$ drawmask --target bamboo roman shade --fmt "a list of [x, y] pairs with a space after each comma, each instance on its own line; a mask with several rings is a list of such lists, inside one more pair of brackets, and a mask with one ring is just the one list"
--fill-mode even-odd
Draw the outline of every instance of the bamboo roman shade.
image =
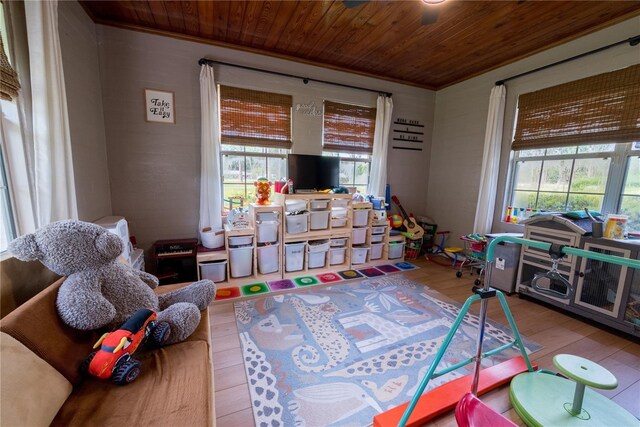
[[324, 101], [324, 141], [323, 148], [329, 151], [333, 151], [363, 153], [372, 153], [373, 147], [376, 113], [376, 108], [344, 104], [328, 101]]
[[292, 96], [280, 94], [226, 86], [220, 86], [220, 112], [221, 144], [228, 144], [290, 149], [292, 144], [291, 125]]
[[577, 145], [640, 141], [640, 65], [635, 65], [623, 69], [586, 78], [519, 96], [517, 123], [512, 149], [518, 150]]

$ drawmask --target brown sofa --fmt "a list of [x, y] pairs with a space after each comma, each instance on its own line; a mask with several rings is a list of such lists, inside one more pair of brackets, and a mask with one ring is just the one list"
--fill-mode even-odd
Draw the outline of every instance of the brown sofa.
[[[133, 356], [142, 362], [142, 374], [133, 382], [124, 386], [93, 378], [83, 379], [78, 369], [98, 338], [98, 333], [78, 331], [63, 324], [57, 315], [55, 301], [63, 277], [10, 313], [0, 321], [0, 368], [1, 400], [0, 426], [38, 426], [43, 425], [66, 426], [208, 426], [215, 425], [213, 378], [208, 313], [204, 311], [198, 329], [186, 341], [157, 349], [138, 350]], [[167, 291], [174, 286], [159, 287], [159, 292]]]

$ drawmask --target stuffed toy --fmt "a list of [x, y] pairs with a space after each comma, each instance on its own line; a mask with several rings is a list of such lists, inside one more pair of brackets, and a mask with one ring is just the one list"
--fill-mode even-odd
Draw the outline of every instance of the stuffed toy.
[[216, 288], [211, 280], [202, 280], [159, 296], [152, 290], [158, 286], [158, 280], [155, 276], [132, 268], [116, 260], [123, 251], [123, 243], [118, 236], [95, 224], [73, 220], [64, 220], [51, 223], [30, 234], [17, 238], [8, 247], [15, 257], [23, 261], [38, 260], [53, 272], [66, 277], [59, 290], [56, 303], [58, 314], [67, 325], [80, 330], [93, 330], [105, 327], [112, 329], [121, 325], [140, 308], [146, 308], [157, 312], [158, 320], [167, 322], [171, 329], [165, 345], [185, 340], [196, 329], [200, 320], [200, 311], [205, 309], [215, 295]]

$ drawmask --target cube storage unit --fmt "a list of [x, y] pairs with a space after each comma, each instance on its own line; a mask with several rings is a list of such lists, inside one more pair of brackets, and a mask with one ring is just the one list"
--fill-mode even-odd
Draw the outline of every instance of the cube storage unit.
[[371, 203], [354, 203], [349, 194], [300, 194], [284, 195], [277, 192], [271, 205], [250, 204], [248, 216], [250, 227], [242, 229], [233, 229], [225, 225], [225, 245], [219, 249], [210, 249], [199, 246], [197, 254], [198, 278], [210, 278], [221, 288], [287, 278], [295, 278], [305, 274], [320, 274], [331, 271], [347, 270], [351, 268], [395, 262], [402, 259], [404, 236], [390, 236], [386, 221], [374, 219]]

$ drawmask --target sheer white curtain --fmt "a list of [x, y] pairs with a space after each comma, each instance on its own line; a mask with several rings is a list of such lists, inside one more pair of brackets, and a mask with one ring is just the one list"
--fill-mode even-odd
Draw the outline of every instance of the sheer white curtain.
[[25, 1], [26, 26], [29, 48], [30, 77], [32, 98], [32, 130], [33, 134], [36, 218], [39, 227], [57, 220], [78, 218], [74, 177], [64, 78], [58, 27], [58, 1]]
[[370, 178], [367, 193], [375, 196], [384, 197], [387, 180], [387, 160], [388, 144], [391, 121], [393, 106], [393, 102], [391, 97], [384, 95], [379, 95], [377, 99], [376, 121], [375, 124], [373, 150], [371, 164]]
[[491, 232], [494, 214], [502, 139], [505, 106], [506, 88], [502, 85], [496, 85], [492, 90], [490, 98], [487, 124], [486, 128], [482, 167], [475, 219], [473, 231], [476, 233], [485, 234]]
[[220, 162], [220, 156], [218, 116], [218, 99], [213, 68], [208, 64], [201, 65], [200, 80], [201, 106], [201, 175], [200, 198], [200, 214], [199, 229], [210, 227], [215, 228], [222, 228], [222, 192]]

